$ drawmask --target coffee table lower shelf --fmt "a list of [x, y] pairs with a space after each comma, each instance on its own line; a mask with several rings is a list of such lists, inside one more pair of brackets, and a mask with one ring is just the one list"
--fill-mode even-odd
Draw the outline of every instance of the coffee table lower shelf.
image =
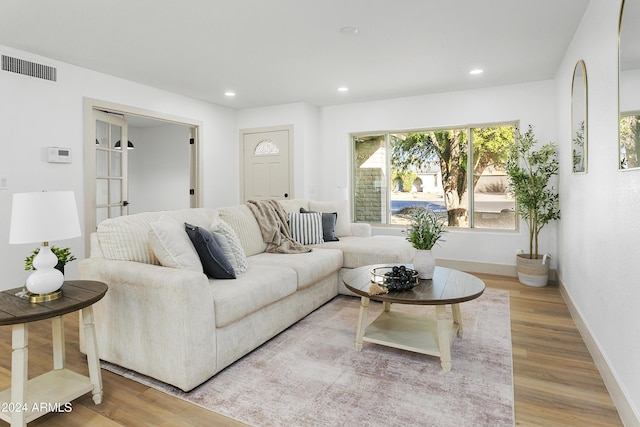
[[383, 311], [365, 330], [362, 341], [440, 357], [443, 370], [450, 371], [451, 367], [450, 349], [456, 336], [461, 333], [461, 325], [448, 319], [437, 319], [419, 316], [408, 313], [393, 311]]
[[93, 390], [90, 378], [67, 369], [58, 369], [43, 374], [28, 381], [26, 386], [28, 391], [25, 403], [11, 403], [11, 388], [3, 390], [0, 394], [0, 419], [10, 423], [12, 413], [18, 411], [25, 412], [25, 421], [28, 423], [53, 410], [65, 411], [65, 404]]

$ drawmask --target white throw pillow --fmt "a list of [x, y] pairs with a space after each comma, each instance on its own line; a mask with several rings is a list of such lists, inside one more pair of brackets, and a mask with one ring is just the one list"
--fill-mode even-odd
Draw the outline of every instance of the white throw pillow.
[[200, 259], [190, 239], [185, 230], [185, 226], [175, 219], [166, 215], [162, 215], [158, 221], [150, 223], [149, 238], [149, 242], [153, 252], [163, 266], [167, 267], [197, 271], [202, 273], [203, 269]]
[[303, 245], [319, 244], [323, 243], [323, 238], [322, 215], [320, 212], [312, 212], [308, 213], [289, 213], [289, 225], [292, 238]]
[[233, 207], [226, 207], [218, 209], [219, 217], [233, 228], [237, 235], [243, 247], [245, 255], [250, 256], [261, 253], [266, 251], [267, 245], [263, 239], [260, 227], [254, 215], [247, 205], [242, 205]]
[[221, 245], [223, 250], [232, 264], [237, 275], [238, 274], [245, 273], [248, 269], [248, 261], [240, 240], [234, 229], [222, 219], [216, 218], [213, 223], [210, 231], [223, 241]]

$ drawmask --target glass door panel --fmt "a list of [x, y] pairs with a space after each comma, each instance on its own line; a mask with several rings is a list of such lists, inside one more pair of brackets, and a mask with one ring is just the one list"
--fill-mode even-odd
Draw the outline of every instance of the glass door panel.
[[96, 222], [99, 223], [106, 219], [108, 219], [108, 208], [97, 208], [96, 211]]
[[96, 179], [96, 205], [105, 205], [109, 203], [108, 194], [108, 187], [109, 183], [107, 179]]
[[108, 162], [109, 164], [108, 152], [105, 150], [97, 148], [96, 151], [96, 177], [104, 177], [108, 176]]
[[119, 207], [110, 207], [109, 210], [109, 218], [113, 218], [118, 217], [123, 215], [122, 213], [122, 209]]
[[117, 149], [116, 145], [121, 139], [122, 128], [120, 126], [114, 125], [112, 124], [110, 128], [110, 142], [111, 140], [110, 148]]
[[127, 125], [125, 119], [117, 115], [94, 111], [95, 123], [95, 134], [97, 142], [95, 146], [95, 207], [96, 227], [104, 219], [125, 215], [127, 211], [126, 204], [126, 169], [127, 153], [119, 146], [121, 140], [127, 140]]
[[122, 193], [121, 189], [122, 181], [119, 179], [111, 179], [109, 185], [109, 201], [111, 205], [116, 204], [122, 204]]
[[121, 152], [111, 151], [111, 163], [110, 161], [111, 171], [110, 176], [113, 177], [122, 177], [122, 154]]
[[109, 124], [105, 122], [97, 120], [96, 125], [96, 144], [104, 148], [108, 147], [109, 135]]

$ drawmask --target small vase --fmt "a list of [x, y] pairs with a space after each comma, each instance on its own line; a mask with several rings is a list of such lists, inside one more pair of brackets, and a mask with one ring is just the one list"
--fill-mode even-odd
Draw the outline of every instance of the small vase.
[[435, 267], [435, 259], [432, 250], [416, 250], [413, 259], [413, 264], [414, 268], [418, 273], [418, 277], [421, 279], [432, 279]]

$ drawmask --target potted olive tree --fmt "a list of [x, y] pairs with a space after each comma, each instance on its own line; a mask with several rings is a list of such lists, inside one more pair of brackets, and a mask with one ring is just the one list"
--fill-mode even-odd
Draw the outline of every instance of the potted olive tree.
[[406, 238], [416, 250], [413, 261], [414, 268], [418, 273], [419, 279], [432, 279], [435, 267], [435, 259], [432, 252], [433, 246], [442, 238], [442, 234], [446, 232], [444, 221], [438, 217], [437, 213], [425, 208], [419, 208], [412, 212], [409, 218], [410, 223], [406, 231], [407, 235]]
[[551, 221], [560, 219], [559, 198], [557, 190], [550, 182], [552, 177], [558, 173], [557, 145], [551, 141], [536, 150], [537, 142], [531, 125], [523, 135], [517, 130], [507, 163], [507, 173], [511, 190], [515, 196], [517, 213], [527, 224], [529, 231], [529, 253], [517, 253], [516, 263], [519, 280], [523, 284], [533, 286], [546, 286], [549, 273], [549, 254], [541, 255], [539, 253], [539, 234], [542, 228]]

